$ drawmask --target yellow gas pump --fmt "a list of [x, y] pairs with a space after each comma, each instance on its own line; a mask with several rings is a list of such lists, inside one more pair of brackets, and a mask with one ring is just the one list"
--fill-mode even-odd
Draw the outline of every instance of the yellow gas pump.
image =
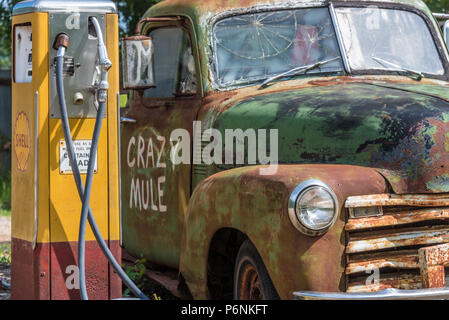
[[[120, 262], [119, 226], [118, 111], [119, 72], [118, 45], [118, 18], [115, 5], [109, 1], [75, 1], [35, 0], [22, 2], [14, 7], [12, 22], [13, 57], [12, 104], [12, 263], [11, 271], [12, 299], [79, 299], [84, 280], [79, 278], [85, 274], [85, 285], [89, 299], [109, 299], [121, 297], [121, 280], [103, 253], [108, 252]], [[80, 233], [80, 212], [90, 212], [89, 224], [95, 223], [99, 230], [94, 234], [88, 223], [85, 234], [84, 271], [80, 274], [78, 253]], [[92, 192], [86, 193], [76, 182], [76, 170], [80, 173], [79, 182], [88, 184], [88, 172], [90, 159]], [[93, 133], [99, 118], [103, 121], [98, 138], [98, 149], [93, 153]], [[65, 117], [70, 130], [62, 130]], [[77, 169], [72, 162], [70, 150], [76, 159]], [[97, 241], [101, 235], [104, 239], [102, 247]], [[108, 58], [110, 65], [105, 65], [103, 54]], [[65, 104], [66, 118], [61, 104]], [[83, 207], [83, 198], [89, 198]], [[104, 46], [99, 48], [103, 38]], [[101, 107], [104, 102], [104, 113]]]

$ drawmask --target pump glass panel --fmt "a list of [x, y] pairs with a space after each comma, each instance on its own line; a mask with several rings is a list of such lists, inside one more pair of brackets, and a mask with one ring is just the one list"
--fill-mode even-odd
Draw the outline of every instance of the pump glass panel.
[[31, 23], [27, 25], [17, 26], [14, 27], [14, 58], [15, 62], [14, 69], [14, 81], [17, 83], [28, 83], [32, 82], [32, 28]]

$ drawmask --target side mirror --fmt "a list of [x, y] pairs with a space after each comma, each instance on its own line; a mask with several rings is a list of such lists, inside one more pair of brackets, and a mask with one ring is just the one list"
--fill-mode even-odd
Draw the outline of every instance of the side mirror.
[[444, 40], [446, 44], [446, 45], [449, 49], [449, 20], [446, 20], [443, 27], [443, 32]]
[[139, 36], [134, 36], [123, 39], [122, 44], [123, 83], [123, 88], [127, 90], [129, 89], [140, 90], [155, 87], [155, 81], [153, 59], [154, 52], [152, 38], [138, 35]]

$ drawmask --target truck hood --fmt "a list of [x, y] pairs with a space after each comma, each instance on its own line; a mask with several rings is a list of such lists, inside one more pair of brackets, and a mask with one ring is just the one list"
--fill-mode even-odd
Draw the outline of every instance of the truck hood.
[[355, 165], [374, 168], [386, 178], [396, 193], [438, 193], [449, 192], [449, 88], [442, 86], [417, 83], [413, 85], [359, 82], [336, 85], [317, 86], [282, 92], [264, 94], [241, 101], [222, 113], [216, 121], [214, 127], [223, 133], [225, 129], [277, 129], [279, 138], [279, 163], [305, 164], [316, 163]]

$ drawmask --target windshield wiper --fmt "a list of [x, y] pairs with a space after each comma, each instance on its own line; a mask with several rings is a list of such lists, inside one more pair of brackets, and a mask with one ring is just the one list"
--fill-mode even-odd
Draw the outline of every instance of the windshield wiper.
[[426, 76], [421, 72], [400, 66], [393, 63], [377, 57], [374, 57], [373, 55], [372, 59], [383, 66], [388, 65], [392, 67], [400, 70], [389, 70], [392, 71], [401, 72], [405, 72], [409, 74], [410, 75], [415, 75], [409, 77], [415, 80], [419, 81]]
[[334, 57], [334, 58], [326, 60], [320, 61], [316, 63], [304, 66], [298, 67], [292, 69], [272, 77], [267, 79], [263, 82], [259, 88], [259, 89], [263, 89], [267, 87], [270, 83], [281, 78], [288, 76], [294, 76], [307, 73], [309, 71], [334, 61], [340, 59], [340, 57]]

